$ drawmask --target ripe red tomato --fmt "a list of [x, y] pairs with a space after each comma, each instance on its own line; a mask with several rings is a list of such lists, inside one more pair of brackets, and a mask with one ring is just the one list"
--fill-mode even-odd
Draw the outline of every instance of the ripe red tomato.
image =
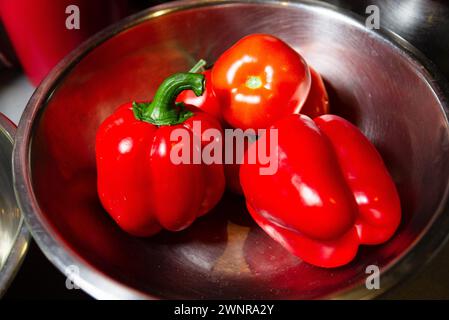
[[309, 68], [301, 55], [283, 41], [270, 35], [260, 34], [253, 34], [242, 39], [222, 54], [216, 62], [212, 70], [212, 81], [215, 93], [220, 103], [224, 119], [231, 127], [246, 129], [250, 128], [257, 129], [266, 128], [275, 121], [289, 114], [298, 113], [306, 99], [309, 91], [311, 82]]

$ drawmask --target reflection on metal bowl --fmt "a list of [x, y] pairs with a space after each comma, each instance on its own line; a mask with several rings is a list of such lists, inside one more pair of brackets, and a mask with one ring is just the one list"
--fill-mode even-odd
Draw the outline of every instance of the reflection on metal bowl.
[[12, 160], [13, 143], [14, 135], [16, 128], [7, 118], [0, 113], [0, 297], [4, 294], [19, 268], [27, 248], [29, 237], [29, 233], [25, 225], [17, 205], [13, 189], [12, 166], [11, 160]]

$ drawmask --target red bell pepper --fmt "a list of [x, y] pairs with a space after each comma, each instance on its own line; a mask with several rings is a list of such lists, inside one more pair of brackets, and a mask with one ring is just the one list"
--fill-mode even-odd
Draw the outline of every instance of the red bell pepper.
[[231, 127], [245, 129], [264, 129], [277, 120], [289, 114], [298, 113], [306, 98], [309, 91], [311, 82], [309, 69], [303, 57], [283, 41], [270, 35], [262, 34], [254, 34], [243, 38], [222, 54], [212, 68], [212, 84], [220, 103], [224, 119]]
[[[200, 74], [180, 73], [167, 78], [158, 89], [152, 103], [128, 103], [121, 106], [101, 124], [97, 132], [96, 141], [97, 183], [98, 193], [103, 206], [122, 229], [136, 236], [151, 236], [163, 228], [172, 231], [176, 231], [186, 228], [198, 217], [208, 212], [221, 198], [225, 184], [222, 164], [175, 164], [170, 157], [172, 149], [188, 143], [189, 150], [200, 147], [193, 143], [196, 137], [202, 145], [210, 143], [203, 138], [203, 131], [209, 128], [222, 129], [216, 119], [195, 108], [174, 102], [177, 96], [183, 90], [193, 90], [196, 95], [202, 95], [204, 88], [204, 76]], [[171, 133], [178, 128], [186, 129], [191, 140], [171, 141]], [[193, 121], [199, 121], [201, 125], [201, 132], [194, 132]]]
[[400, 203], [396, 187], [376, 149], [356, 127], [344, 119], [334, 115], [325, 115], [312, 119], [303, 115], [290, 115], [272, 125], [265, 135], [249, 147], [246, 156], [262, 143], [269, 145], [273, 128], [277, 130], [278, 142], [271, 157], [271, 161], [277, 161], [277, 171], [271, 175], [262, 175], [259, 170], [263, 167], [258, 161], [250, 164], [247, 157], [240, 170], [240, 181], [246, 198], [248, 210], [255, 220], [270, 236], [281, 244], [288, 250], [308, 263], [322, 267], [337, 267], [349, 263], [355, 256], [360, 244], [379, 244], [388, 240], [394, 233], [400, 223], [401, 215]]

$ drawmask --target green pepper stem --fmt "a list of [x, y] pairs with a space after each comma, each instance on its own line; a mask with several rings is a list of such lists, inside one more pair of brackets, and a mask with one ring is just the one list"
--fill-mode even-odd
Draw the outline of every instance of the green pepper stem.
[[195, 73], [177, 73], [164, 80], [157, 90], [153, 100], [151, 103], [133, 103], [133, 112], [137, 119], [151, 123], [155, 125], [173, 125], [182, 123], [194, 114], [190, 111], [185, 109], [183, 104], [175, 102], [178, 95], [185, 90], [191, 90], [198, 96], [202, 95], [204, 91], [204, 75]]
[[189, 73], [196, 73], [203, 69], [204, 69], [204, 67], [207, 63], [204, 59], [200, 59], [189, 71]]

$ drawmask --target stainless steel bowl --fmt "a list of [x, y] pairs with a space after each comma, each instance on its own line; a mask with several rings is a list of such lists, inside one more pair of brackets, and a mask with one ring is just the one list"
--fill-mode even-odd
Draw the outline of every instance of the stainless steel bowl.
[[[70, 270], [78, 285], [96, 298], [262, 298], [266, 299], [339, 298], [365, 298], [377, 296], [418, 269], [436, 252], [448, 234], [449, 129], [446, 113], [448, 108], [440, 76], [428, 62], [406, 42], [386, 30], [376, 31], [366, 29], [363, 21], [333, 7], [315, 2], [239, 1], [185, 1], [167, 4], [135, 15], [97, 35], [62, 62], [39, 87], [31, 99], [19, 124], [14, 154], [15, 190], [21, 208], [37, 242], [49, 259], [63, 272]], [[403, 222], [395, 237], [385, 245], [362, 248], [354, 262], [344, 267], [328, 270], [313, 267], [290, 255], [261, 231], [249, 218], [241, 198], [227, 195], [215, 210], [183, 232], [175, 233], [164, 232], [149, 239], [134, 238], [121, 231], [101, 207], [96, 194], [96, 176], [94, 152], [94, 139], [97, 126], [120, 104], [130, 100], [150, 99], [160, 81], [170, 73], [188, 69], [199, 57], [213, 62], [219, 54], [244, 35], [258, 32], [272, 33], [284, 39], [302, 53], [308, 62], [324, 76], [328, 86], [333, 111], [350, 119], [374, 142], [384, 158], [397, 184], [403, 208]], [[381, 269], [380, 290], [369, 290], [365, 287], [366, 267], [376, 265]]]
[[13, 123], [8, 120], [4, 115], [0, 113], [0, 298], [4, 294], [19, 268], [28, 246], [29, 234], [22, 217], [18, 208], [13, 189], [12, 166], [12, 160], [13, 140], [16, 129]]

